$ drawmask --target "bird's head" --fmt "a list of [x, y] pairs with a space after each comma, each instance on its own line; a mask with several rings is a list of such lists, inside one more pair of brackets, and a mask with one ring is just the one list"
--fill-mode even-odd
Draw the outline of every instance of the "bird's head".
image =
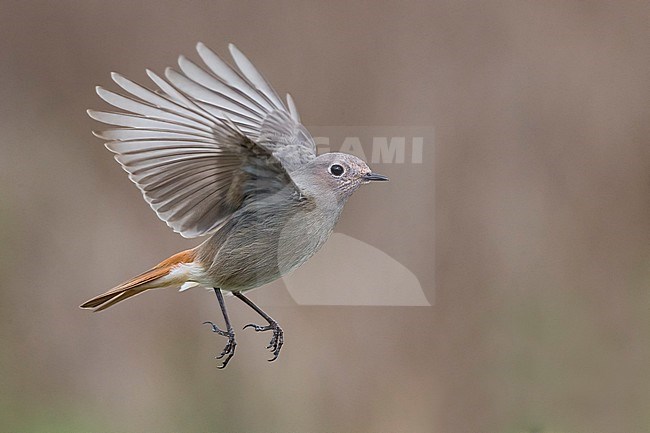
[[353, 155], [342, 153], [333, 152], [323, 154], [317, 157], [304, 167], [301, 174], [301, 184], [308, 182], [309, 186], [299, 185], [306, 190], [318, 194], [324, 194], [331, 193], [335, 194], [338, 199], [344, 201], [361, 185], [373, 181], [388, 181], [387, 177], [373, 172], [364, 161]]

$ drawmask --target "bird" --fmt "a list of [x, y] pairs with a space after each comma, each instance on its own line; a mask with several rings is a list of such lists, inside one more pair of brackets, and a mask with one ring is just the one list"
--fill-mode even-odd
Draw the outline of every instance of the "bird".
[[266, 321], [265, 325], [249, 324], [243, 327], [259, 332], [272, 331], [272, 337], [267, 347], [273, 355], [269, 361], [276, 361], [284, 342], [284, 332], [276, 321], [248, 298], [245, 293], [275, 280], [297, 268], [321, 248], [332, 232], [348, 199], [362, 184], [389, 180], [386, 176], [373, 172], [364, 161], [350, 154], [331, 152], [318, 155], [314, 139], [303, 125], [291, 94], [286, 94], [286, 104], [246, 56], [234, 44], [229, 44], [232, 66], [199, 41], [196, 47], [202, 66], [182, 55], [178, 58], [178, 70], [168, 67], [161, 76], [147, 69], [146, 73], [157, 89], [152, 90], [117, 73], [111, 73], [112, 80], [122, 89], [120, 93], [96, 86], [97, 95], [118, 111], [88, 110], [89, 117], [111, 127], [93, 134], [102, 140], [158, 217], [184, 238], [206, 237], [198, 246], [175, 254], [143, 273], [83, 303], [80, 308], [102, 311], [122, 301], [152, 289], [204, 287], [215, 292], [225, 324], [223, 328], [210, 321], [203, 322], [214, 332], [227, 339], [226, 345], [216, 358], [222, 362], [219, 368], [225, 368], [234, 355], [237, 344], [223, 295], [231, 294], [249, 306]]

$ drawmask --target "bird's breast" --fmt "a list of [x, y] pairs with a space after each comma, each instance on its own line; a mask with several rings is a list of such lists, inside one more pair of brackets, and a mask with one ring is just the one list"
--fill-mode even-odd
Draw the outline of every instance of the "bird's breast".
[[321, 248], [331, 233], [338, 218], [338, 214], [333, 214], [315, 206], [265, 209], [257, 208], [250, 212], [241, 212], [236, 220], [226, 227], [227, 233], [217, 233], [208, 241], [203, 249], [213, 252], [209, 272], [216, 285], [224, 290], [248, 290], [270, 282], [290, 272], [302, 264]]

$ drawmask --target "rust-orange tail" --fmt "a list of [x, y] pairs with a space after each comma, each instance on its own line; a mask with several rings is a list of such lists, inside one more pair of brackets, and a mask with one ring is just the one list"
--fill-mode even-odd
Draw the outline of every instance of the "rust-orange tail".
[[116, 287], [89, 300], [79, 307], [93, 309], [95, 312], [103, 310], [119, 302], [129, 298], [149, 289], [160, 288], [174, 286], [179, 286], [188, 280], [188, 276], [186, 272], [171, 272], [180, 265], [192, 263], [195, 257], [195, 251], [190, 249], [176, 254], [163, 261], [151, 269]]

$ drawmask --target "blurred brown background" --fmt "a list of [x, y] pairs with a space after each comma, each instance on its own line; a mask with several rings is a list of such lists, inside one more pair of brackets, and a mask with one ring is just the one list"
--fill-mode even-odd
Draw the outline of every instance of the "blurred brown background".
[[[16, 2], [0, 1], [0, 369], [0, 430], [16, 432], [580, 432], [650, 432], [650, 30], [650, 7], [648, 1], [594, 2], [320, 2]], [[306, 125], [367, 125], [434, 126], [436, 133], [435, 149], [425, 148], [423, 165], [377, 165], [372, 168], [391, 177], [391, 184], [362, 189], [350, 202], [337, 229], [381, 249], [414, 271], [434, 306], [426, 308], [268, 307], [286, 330], [287, 342], [278, 363], [267, 364], [266, 336], [239, 331], [237, 355], [225, 371], [218, 371], [213, 357], [225, 343], [199, 323], [219, 317], [215, 297], [203, 291], [150, 293], [98, 315], [76, 308], [81, 302], [198, 241], [181, 239], [158, 220], [91, 130], [99, 128], [83, 110], [103, 107], [92, 86], [110, 85], [109, 72], [115, 70], [144, 83], [144, 67], [160, 71], [182, 53], [193, 56], [197, 40], [226, 55], [226, 42], [236, 42], [280, 92], [292, 92]], [[237, 327], [258, 318], [241, 303], [228, 302]], [[344, 276], [332, 274], [332, 284], [345, 284]]]

